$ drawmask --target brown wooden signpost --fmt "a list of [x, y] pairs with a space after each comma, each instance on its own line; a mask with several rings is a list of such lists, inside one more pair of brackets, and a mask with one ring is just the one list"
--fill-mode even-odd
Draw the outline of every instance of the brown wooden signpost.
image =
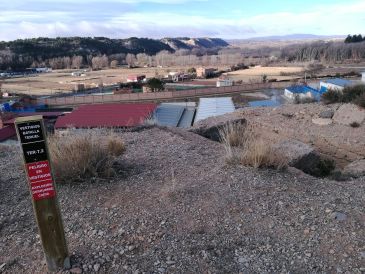
[[62, 268], [70, 268], [70, 263], [61, 215], [57, 198], [55, 183], [53, 177], [50, 161], [42, 116], [25, 117], [17, 118], [15, 122], [18, 138], [20, 140], [24, 158], [25, 168], [31, 193], [34, 212], [38, 226], [42, 244], [49, 272], [50, 271], [56, 271]]

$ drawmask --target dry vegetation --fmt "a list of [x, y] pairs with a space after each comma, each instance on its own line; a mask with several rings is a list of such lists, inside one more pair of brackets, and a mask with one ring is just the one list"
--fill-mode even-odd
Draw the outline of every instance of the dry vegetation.
[[335, 90], [328, 90], [327, 92], [322, 95], [322, 100], [325, 104], [342, 103], [340, 102], [347, 103], [353, 103], [363, 108], [365, 108], [365, 85], [361, 84], [359, 85], [346, 87], [343, 91]]
[[250, 166], [256, 168], [268, 168], [283, 169], [287, 167], [287, 160], [278, 152], [274, 150], [271, 144], [264, 140], [253, 126], [239, 123], [229, 123], [220, 130], [221, 143], [223, 143], [226, 153], [226, 159], [227, 163], [239, 163], [246, 166]]
[[[105, 86], [114, 85], [126, 81], [128, 75], [141, 74], [148, 76], [146, 77], [164, 76], [170, 72], [186, 71], [191, 67], [187, 66], [170, 66], [166, 67], [128, 68], [123, 68], [107, 69], [92, 71], [86, 71], [84, 76], [72, 76], [71, 73], [79, 70], [55, 70], [51, 73], [46, 73], [31, 77], [13, 78], [4, 80], [3, 87], [3, 91], [18, 92], [34, 95], [53, 95], [59, 93], [68, 93], [72, 92], [77, 84], [84, 84], [86, 88], [95, 88], [101, 84]], [[244, 70], [236, 71], [228, 74], [229, 77], [236, 81], [240, 80], [246, 83], [255, 82], [262, 82], [262, 76], [267, 75], [268, 80], [272, 79], [283, 80], [290, 80], [296, 77], [295, 73], [301, 74], [305, 67], [263, 67], [259, 66]], [[293, 75], [284, 76], [280, 76], [283, 71]], [[224, 69], [227, 67], [214, 65], [219, 69]]]
[[105, 131], [99, 130], [89, 130], [91, 131], [77, 132], [69, 131], [62, 136], [54, 135], [49, 138], [49, 144], [50, 152], [53, 163], [56, 179], [60, 182], [73, 182], [76, 180], [83, 180], [94, 177], [109, 177], [114, 174], [113, 165], [116, 158], [124, 153], [125, 147], [123, 140], [114, 133], [113, 132], [105, 133]]
[[304, 67], [267, 67], [257, 66], [248, 69], [232, 72], [227, 74], [229, 77], [237, 81], [241, 80], [244, 82], [248, 82], [256, 80], [261, 82], [263, 75], [267, 76], [268, 80], [272, 79], [283, 80], [290, 80], [304, 73]]
[[99, 85], [102, 84], [106, 86], [110, 85], [114, 85], [120, 82], [126, 82], [127, 76], [137, 74], [143, 74], [148, 77], [152, 77], [156, 75], [164, 75], [168, 73], [168, 71], [179, 71], [178, 68], [171, 68], [167, 69], [163, 68], [137, 68], [135, 69], [121, 68], [109, 69], [85, 72], [85, 76], [76, 77], [71, 75], [74, 70], [55, 70], [51, 73], [40, 74], [34, 77], [16, 78], [6, 79], [3, 84], [3, 91], [20, 92], [33, 95], [52, 95], [58, 93], [71, 93], [77, 84], [84, 84], [86, 88], [95, 88]]

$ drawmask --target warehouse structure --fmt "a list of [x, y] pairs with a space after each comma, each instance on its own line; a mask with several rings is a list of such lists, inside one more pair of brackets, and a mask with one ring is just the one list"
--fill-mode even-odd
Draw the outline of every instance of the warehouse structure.
[[131, 127], [140, 125], [151, 116], [156, 108], [156, 104], [151, 103], [139, 104], [120, 104], [116, 103], [114, 104], [103, 104], [83, 105], [76, 109], [71, 113], [65, 115], [58, 118], [55, 125], [55, 129], [74, 128], [116, 128]]
[[194, 102], [189, 102], [183, 103], [163, 103], [158, 106], [154, 114], [154, 118], [157, 125], [164, 126], [176, 127], [187, 128], [191, 126], [194, 118], [196, 105]]
[[332, 79], [328, 79], [320, 82], [320, 90], [321, 92], [325, 92], [330, 89], [332, 90], [336, 90], [341, 91], [346, 87], [351, 86], [355, 84], [355, 82], [348, 80], [339, 78], [336, 78]]
[[291, 100], [300, 99], [298, 100], [311, 99], [317, 99], [318, 95], [320, 98], [319, 91], [315, 89], [305, 85], [293, 85], [295, 86], [291, 86], [285, 89], [284, 94], [284, 96]]
[[198, 107], [194, 123], [208, 118], [217, 116], [222, 115], [233, 112], [235, 111], [235, 107], [234, 105], [231, 97], [219, 97], [215, 98], [200, 98]]

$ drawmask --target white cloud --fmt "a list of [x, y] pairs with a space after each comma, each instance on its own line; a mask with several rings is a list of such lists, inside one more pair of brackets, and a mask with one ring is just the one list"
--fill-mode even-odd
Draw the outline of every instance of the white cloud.
[[[11, 40], [19, 38], [46, 36], [52, 37], [59, 36], [89, 36], [126, 37], [134, 36], [154, 38], [172, 36], [189, 36], [193, 37], [208, 36], [227, 38], [245, 38], [254, 36], [277, 35], [282, 35], [294, 33], [333, 34], [364, 33], [365, 29], [364, 21], [365, 1], [357, 1], [352, 3], [323, 6], [319, 5], [308, 11], [298, 12], [283, 12], [263, 14], [238, 18], [236, 12], [233, 20], [226, 16], [213, 15], [209, 17], [166, 12], [146, 12], [126, 11], [119, 14], [118, 11], [109, 15], [89, 14], [85, 11], [73, 10], [69, 12], [63, 11], [41, 11], [7, 10], [0, 11], [0, 40]], [[127, 0], [107, 0], [110, 1], [128, 3], [136, 2], [173, 3], [187, 2], [189, 0], [139, 0], [135, 1]], [[86, 0], [79, 0], [78, 3], [86, 2]], [[49, 0], [42, 0], [46, 2], [52, 2]], [[63, 2], [72, 0], [63, 0]]]

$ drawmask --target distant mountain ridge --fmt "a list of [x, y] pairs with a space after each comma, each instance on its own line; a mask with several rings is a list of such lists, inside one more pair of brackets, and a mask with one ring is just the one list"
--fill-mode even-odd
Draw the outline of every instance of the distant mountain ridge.
[[139, 38], [133, 37], [125, 39], [112, 39], [104, 37], [68, 37], [66, 38], [37, 38], [11, 41], [9, 42], [0, 42], [0, 50], [10, 50], [12, 53], [35, 57], [35, 55], [45, 58], [51, 58], [67, 56], [80, 55], [84, 56], [89, 55], [100, 55], [104, 54], [108, 55], [124, 53], [125, 54], [130, 53], [134, 54], [143, 53], [150, 55], [154, 55], [161, 51], [165, 50], [171, 52], [182, 49], [206, 49], [221, 48], [229, 46], [227, 42], [218, 38], [190, 38], [186, 37], [180, 38], [167, 38], [159, 39]]
[[184, 37], [180, 38], [167, 38], [161, 39], [161, 43], [162, 42], [168, 45], [175, 50], [182, 49], [204, 48], [206, 49], [217, 48], [225, 47], [229, 46], [229, 42], [228, 44], [225, 40], [218, 38], [193, 38]]

